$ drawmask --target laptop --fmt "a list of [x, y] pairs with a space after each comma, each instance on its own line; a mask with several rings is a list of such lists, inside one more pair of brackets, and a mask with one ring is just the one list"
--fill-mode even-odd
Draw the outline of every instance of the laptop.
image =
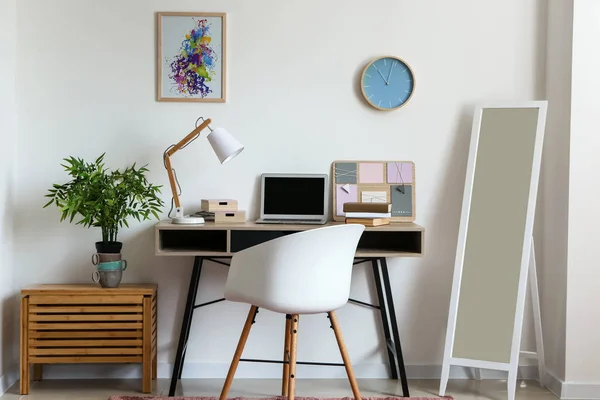
[[261, 175], [261, 203], [260, 218], [255, 222], [260, 223], [285, 224], [325, 224], [327, 220], [327, 202], [328, 174], [276, 174], [266, 173]]

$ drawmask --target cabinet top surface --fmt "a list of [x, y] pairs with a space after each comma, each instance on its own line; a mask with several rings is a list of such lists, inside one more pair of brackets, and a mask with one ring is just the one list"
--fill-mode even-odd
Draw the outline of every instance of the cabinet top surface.
[[152, 295], [156, 293], [158, 285], [149, 283], [145, 284], [120, 284], [118, 288], [103, 288], [96, 284], [44, 284], [23, 288], [20, 294], [27, 295], [66, 295], [70, 294], [79, 295], [91, 295], [114, 294], [123, 295], [127, 294], [134, 295]]
[[[295, 231], [312, 229], [345, 224], [341, 222], [330, 221], [322, 225], [298, 224], [260, 224], [252, 222], [238, 223], [216, 223], [208, 221], [203, 224], [194, 225], [174, 224], [169, 220], [163, 220], [155, 225], [157, 230], [252, 230], [279, 231], [290, 230]], [[366, 227], [365, 231], [383, 231], [392, 232], [415, 231], [425, 231], [422, 226], [412, 223], [389, 223], [391, 224], [375, 227]]]

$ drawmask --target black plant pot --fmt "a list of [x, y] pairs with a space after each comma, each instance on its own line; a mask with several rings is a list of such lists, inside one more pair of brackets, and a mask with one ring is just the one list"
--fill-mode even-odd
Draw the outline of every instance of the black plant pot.
[[106, 242], [100, 241], [95, 243], [95, 245], [97, 253], [120, 253], [123, 245], [122, 242]]

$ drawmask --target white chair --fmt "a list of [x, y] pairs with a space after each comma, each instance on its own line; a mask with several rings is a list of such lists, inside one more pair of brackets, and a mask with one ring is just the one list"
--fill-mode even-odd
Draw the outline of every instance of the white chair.
[[334, 226], [313, 229], [281, 237], [246, 249], [235, 254], [232, 258], [225, 288], [225, 298], [230, 301], [246, 303], [251, 305], [247, 318], [224, 385], [219, 400], [226, 400], [231, 385], [258, 308], [263, 308], [276, 312], [286, 314], [286, 327], [282, 387], [282, 396], [288, 396], [289, 400], [293, 400], [295, 395], [296, 355], [299, 314], [328, 313], [351, 386], [355, 400], [361, 400], [360, 394], [343, 340], [340, 328], [334, 311], [347, 303], [349, 298], [353, 260], [359, 240], [365, 227], [357, 224], [343, 224]]

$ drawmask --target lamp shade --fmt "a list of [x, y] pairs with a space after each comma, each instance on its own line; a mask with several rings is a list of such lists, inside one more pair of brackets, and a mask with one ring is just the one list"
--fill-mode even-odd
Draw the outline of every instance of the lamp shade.
[[217, 126], [208, 136], [208, 140], [221, 163], [223, 164], [234, 158], [236, 156], [244, 149], [244, 146], [232, 136], [223, 128]]

